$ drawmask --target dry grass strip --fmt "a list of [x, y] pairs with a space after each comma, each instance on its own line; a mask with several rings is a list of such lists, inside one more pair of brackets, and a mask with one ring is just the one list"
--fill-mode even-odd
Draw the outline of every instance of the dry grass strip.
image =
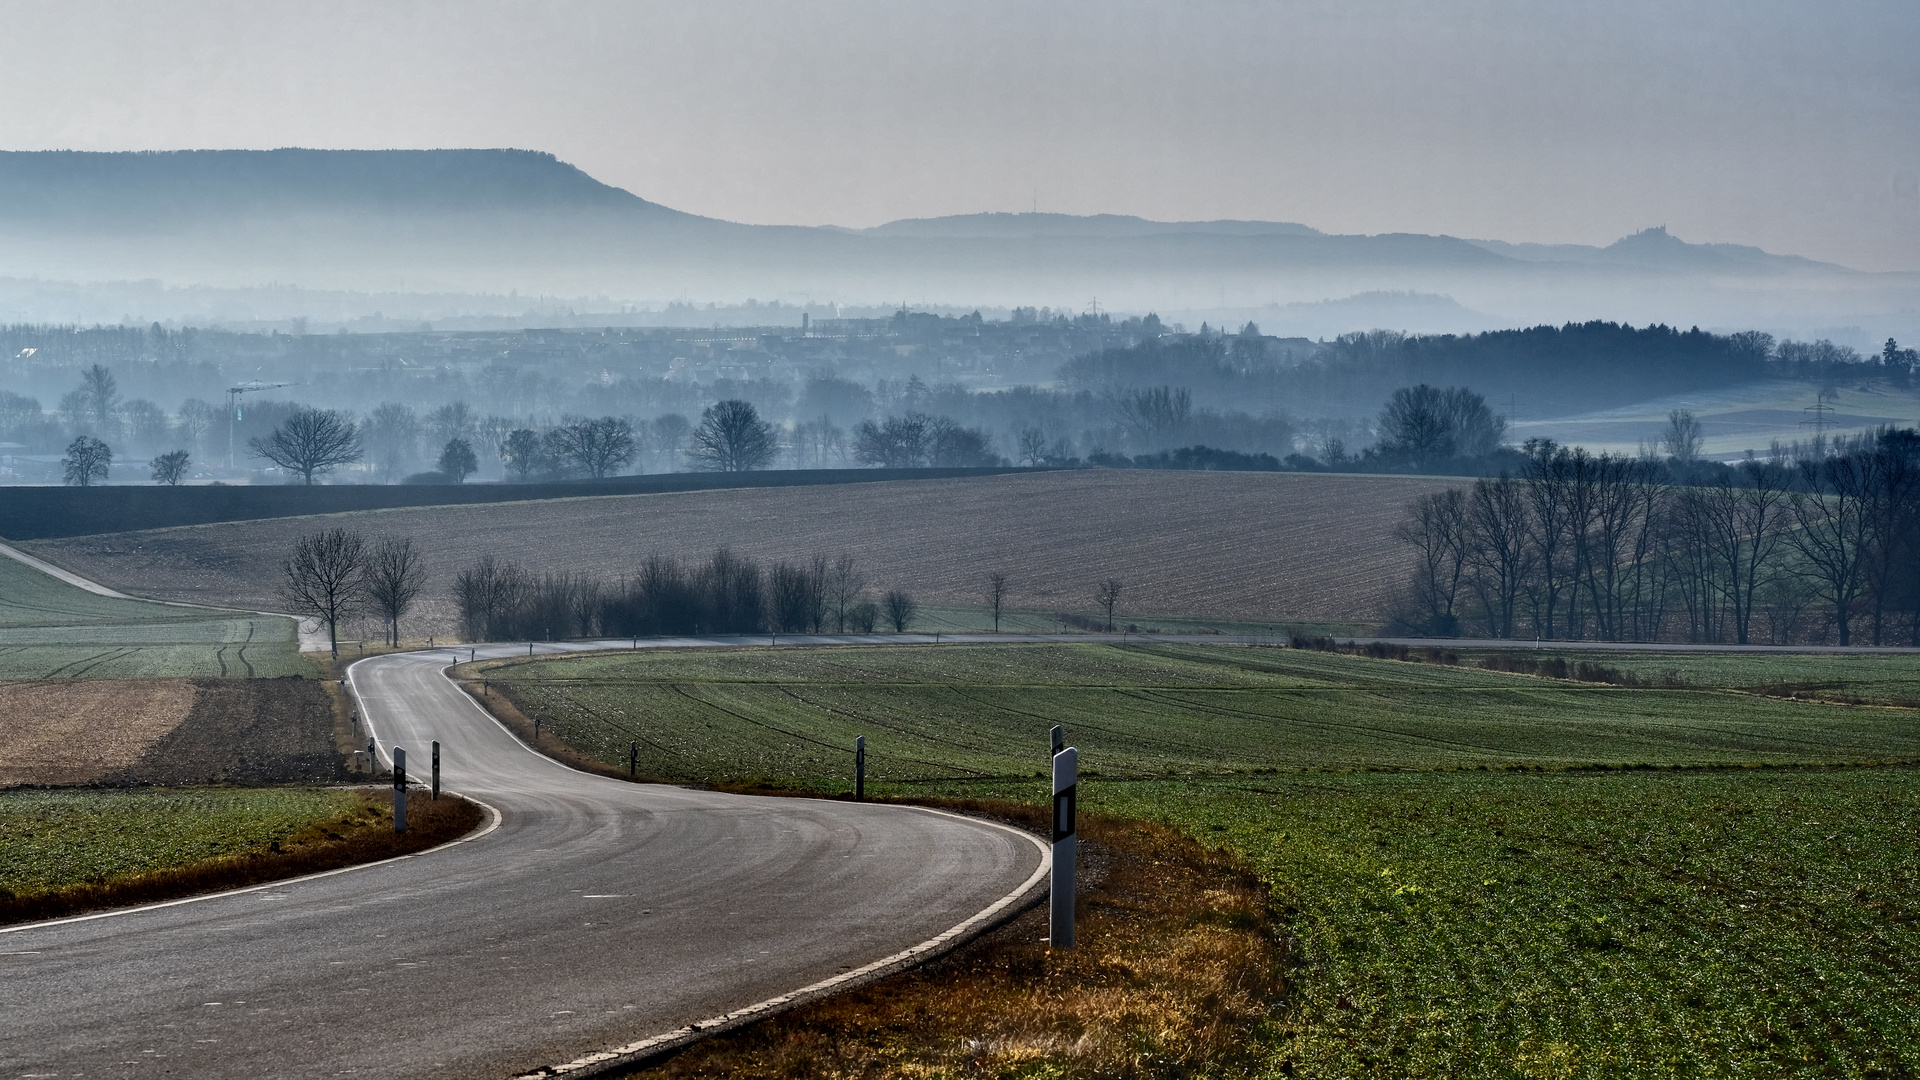
[[409, 799], [407, 832], [395, 834], [392, 829], [390, 792], [362, 791], [360, 806], [346, 815], [314, 825], [269, 849], [222, 857], [123, 879], [84, 884], [39, 894], [16, 896], [0, 889], [0, 925], [68, 916], [95, 910], [157, 902], [290, 878], [413, 853], [453, 840], [477, 828], [487, 815], [479, 805], [447, 793], [437, 800], [416, 796]]
[[[1290, 952], [1276, 930], [1267, 893], [1246, 868], [1175, 831], [1145, 822], [1088, 815], [1081, 822], [1083, 872], [1092, 880], [1079, 899], [1078, 949], [1049, 951], [1044, 905], [935, 963], [701, 1042], [634, 1075], [673, 1080], [714, 1077], [798, 1078], [1069, 1077], [1133, 1077], [1232, 1073], [1248, 1068], [1252, 1029], [1272, 1014], [1284, 997]], [[1008, 804], [938, 804], [1017, 820], [1029, 827], [1044, 826], [1044, 812]]]

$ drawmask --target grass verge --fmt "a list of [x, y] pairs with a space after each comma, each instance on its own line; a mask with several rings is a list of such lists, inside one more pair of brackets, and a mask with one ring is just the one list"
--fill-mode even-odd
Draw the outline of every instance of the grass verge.
[[155, 902], [289, 878], [424, 850], [467, 834], [486, 817], [482, 807], [456, 796], [411, 799], [407, 832], [393, 833], [389, 794], [383, 791], [187, 789], [177, 790], [109, 790], [16, 791], [0, 795], [0, 924], [55, 918], [96, 910]]
[[[1138, 1077], [1240, 1070], [1253, 1064], [1259, 1041], [1254, 1034], [1285, 994], [1288, 954], [1285, 940], [1275, 936], [1265, 888], [1239, 861], [1160, 825], [1090, 814], [1080, 820], [1084, 885], [1078, 903], [1079, 948], [1050, 951], [1044, 905], [933, 963], [695, 1044], [636, 1074], [678, 1080], [706, 1077], [837, 1078], [976, 1076]], [[946, 803], [925, 801], [1045, 828], [1045, 813], [1037, 807], [995, 802]]]

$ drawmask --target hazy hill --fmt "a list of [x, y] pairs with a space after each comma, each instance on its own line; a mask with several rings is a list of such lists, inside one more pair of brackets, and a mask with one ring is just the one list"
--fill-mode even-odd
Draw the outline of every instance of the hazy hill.
[[[144, 153], [0, 152], [0, 277], [44, 282], [157, 281], [169, 286], [253, 287], [270, 283], [310, 290], [607, 296], [645, 301], [832, 298], [847, 303], [937, 302], [995, 305], [1103, 306], [1144, 311], [1256, 308], [1378, 292], [1442, 294], [1506, 323], [1607, 318], [1709, 325], [1832, 326], [1863, 312], [1915, 311], [1920, 275], [1868, 275], [1734, 245], [1695, 245], [1656, 228], [1604, 248], [1518, 244], [1419, 234], [1329, 235], [1296, 223], [1247, 221], [1161, 222], [1119, 215], [985, 214], [898, 221], [864, 230], [743, 225], [676, 211], [600, 181], [548, 154], [516, 150], [336, 151], [286, 149]], [[37, 317], [2, 287], [0, 305], [14, 317]], [[191, 312], [142, 311], [137, 318], [191, 318]], [[283, 315], [302, 314], [291, 292]]]

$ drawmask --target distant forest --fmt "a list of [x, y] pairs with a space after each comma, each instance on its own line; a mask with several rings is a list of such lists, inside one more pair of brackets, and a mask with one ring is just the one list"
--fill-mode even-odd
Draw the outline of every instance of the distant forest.
[[1075, 387], [1132, 386], [1162, 384], [1185, 386], [1201, 400], [1249, 402], [1307, 417], [1369, 415], [1391, 389], [1420, 383], [1461, 386], [1477, 391], [1498, 404], [1513, 394], [1525, 399], [1531, 415], [1582, 412], [1683, 392], [1731, 385], [1772, 377], [1819, 377], [1842, 365], [1862, 363], [1858, 353], [1822, 342], [1819, 350], [1788, 343], [1788, 364], [1776, 363], [1780, 349], [1769, 334], [1752, 332], [1724, 335], [1657, 325], [1641, 328], [1599, 321], [1467, 335], [1418, 336], [1378, 330], [1343, 335], [1297, 359], [1291, 351], [1281, 355], [1252, 326], [1235, 335], [1209, 333], [1156, 339], [1075, 358], [1061, 368], [1062, 382]]
[[[74, 439], [87, 437], [108, 482], [146, 479], [150, 458], [184, 453], [179, 479], [280, 479], [246, 451], [302, 408], [333, 410], [358, 425], [365, 454], [328, 482], [390, 482], [432, 470], [454, 437], [469, 444], [476, 479], [507, 474], [506, 436], [520, 430], [544, 437], [599, 420], [624, 423], [634, 442], [621, 471], [663, 472], [698, 466], [686, 440], [716, 402], [745, 401], [771, 429], [766, 468], [1011, 464], [1223, 469], [1306, 468], [1476, 469], [1464, 445], [1496, 444], [1516, 398], [1530, 418], [1583, 412], [1673, 394], [1776, 378], [1910, 381], [1915, 353], [1894, 345], [1867, 357], [1839, 345], [1602, 322], [1437, 337], [1368, 330], [1324, 341], [1265, 336], [1251, 323], [1234, 332], [1163, 325], [1159, 320], [1020, 308], [1006, 321], [901, 310], [891, 318], [822, 320], [802, 328], [537, 330], [344, 334], [185, 328], [13, 326], [0, 329], [0, 480], [57, 481]], [[1397, 393], [1424, 385], [1488, 414], [1451, 456], [1387, 451], [1405, 441], [1385, 411]]]

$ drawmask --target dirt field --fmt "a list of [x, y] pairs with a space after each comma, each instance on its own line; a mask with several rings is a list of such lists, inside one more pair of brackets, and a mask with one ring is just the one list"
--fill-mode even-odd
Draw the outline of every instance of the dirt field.
[[0, 682], [0, 787], [27, 784], [62, 785], [92, 782], [112, 772], [133, 767], [160, 741], [188, 718], [195, 699], [193, 683], [184, 679], [100, 680], [80, 682]]
[[332, 780], [345, 775], [333, 745], [331, 704], [320, 684], [307, 678], [271, 679], [173, 679], [0, 682], [0, 787], [24, 785], [258, 783]]
[[407, 632], [449, 634], [452, 575], [486, 552], [538, 569], [594, 571], [613, 579], [655, 552], [696, 559], [723, 545], [762, 559], [853, 554], [875, 588], [905, 587], [925, 604], [978, 605], [985, 576], [997, 569], [1009, 575], [1012, 609], [1092, 612], [1097, 582], [1112, 575], [1125, 582], [1119, 617], [1189, 616], [1262, 621], [1364, 621], [1374, 618], [1408, 558], [1389, 534], [1408, 499], [1453, 483], [1437, 478], [1253, 473], [1089, 470], [941, 480], [603, 497], [530, 503], [409, 509], [234, 523], [35, 542], [24, 546], [35, 554], [126, 591], [156, 598], [273, 609], [281, 562], [297, 537], [321, 527], [349, 523], [371, 534], [411, 535], [426, 551], [430, 575], [423, 617]]

